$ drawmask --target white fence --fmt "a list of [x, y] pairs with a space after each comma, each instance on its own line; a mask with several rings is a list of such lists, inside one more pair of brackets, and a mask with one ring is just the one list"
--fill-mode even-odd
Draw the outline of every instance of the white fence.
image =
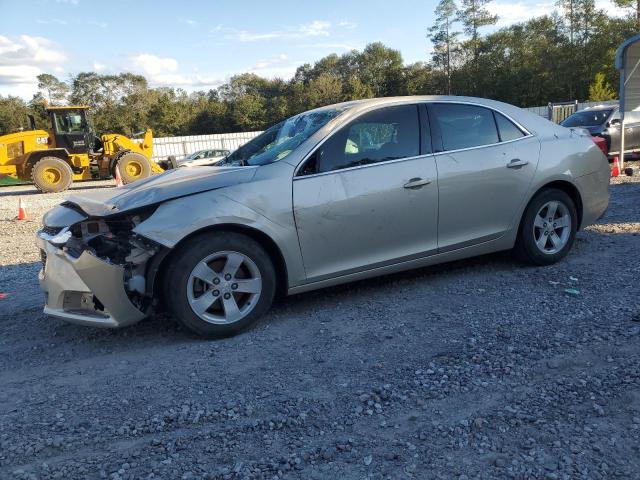
[[261, 133], [262, 132], [243, 132], [235, 133], [202, 135], [175, 137], [168, 137], [154, 138], [153, 143], [153, 160], [164, 160], [170, 155], [175, 156], [178, 160], [195, 151], [207, 149], [224, 149], [233, 151], [242, 145]]
[[[577, 105], [577, 110], [581, 110], [588, 107], [599, 105], [617, 105], [619, 100], [610, 100], [612, 101], [592, 102], [579, 102]], [[548, 119], [549, 114], [549, 110], [548, 105], [543, 106], [525, 108], [525, 110], [535, 113], [543, 117]]]
[[[154, 138], [153, 143], [154, 150], [153, 159], [157, 161], [166, 159], [169, 155], [173, 155], [179, 160], [191, 153], [199, 150], [210, 149], [224, 149], [233, 151], [261, 133], [260, 131], [252, 132], [202, 135], [175, 137], [168, 137]], [[529, 107], [525, 109], [548, 119], [548, 106]], [[606, 104], [616, 105], [619, 102], [618, 101], [594, 102], [586, 102], [578, 103], [578, 110], [597, 105]]]

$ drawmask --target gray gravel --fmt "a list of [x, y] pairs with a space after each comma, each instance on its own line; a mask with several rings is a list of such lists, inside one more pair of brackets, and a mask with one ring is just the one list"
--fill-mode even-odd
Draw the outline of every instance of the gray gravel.
[[72, 326], [43, 315], [37, 283], [38, 255], [31, 240], [41, 214], [65, 195], [24, 195], [34, 223], [14, 223], [18, 188], [0, 189], [1, 250], [0, 255], [0, 322], [0, 478], [218, 479], [273, 478], [459, 478], [640, 478], [640, 177], [613, 180], [611, 208], [599, 224], [580, 233], [573, 251], [565, 261], [548, 268], [525, 267], [514, 262], [508, 254], [496, 254], [291, 297], [277, 305], [253, 330], [232, 339], [202, 342], [166, 318], [152, 319], [118, 332]]

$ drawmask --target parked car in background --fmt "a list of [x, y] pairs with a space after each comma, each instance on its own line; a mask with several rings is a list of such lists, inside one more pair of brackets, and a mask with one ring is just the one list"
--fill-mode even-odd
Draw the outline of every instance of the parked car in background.
[[[45, 215], [37, 240], [44, 263], [39, 279], [46, 294], [45, 313], [86, 325], [117, 327], [132, 324], [165, 307], [189, 329], [208, 337], [234, 334], [250, 325], [269, 309], [276, 293], [293, 294], [366, 278], [513, 248], [519, 258], [536, 265], [548, 265], [562, 260], [572, 247], [576, 231], [596, 221], [607, 208], [610, 170], [605, 157], [586, 132], [563, 128], [535, 114], [504, 103], [479, 98], [426, 96], [361, 100], [323, 107], [296, 115], [272, 127], [245, 144], [213, 168], [180, 168], [118, 189], [71, 197]], [[398, 297], [392, 284], [381, 295]]]
[[225, 149], [207, 149], [194, 152], [184, 158], [185, 159], [178, 160], [178, 167], [189, 167], [206, 165], [211, 166], [223, 159], [230, 154], [230, 151]]
[[[581, 127], [589, 131], [591, 135], [605, 139], [607, 151], [609, 156], [620, 154], [621, 129], [621, 119], [618, 106], [612, 105], [601, 105], [584, 109], [571, 115], [559, 124], [566, 127]], [[640, 151], [640, 112], [627, 112], [625, 115], [625, 153]]]

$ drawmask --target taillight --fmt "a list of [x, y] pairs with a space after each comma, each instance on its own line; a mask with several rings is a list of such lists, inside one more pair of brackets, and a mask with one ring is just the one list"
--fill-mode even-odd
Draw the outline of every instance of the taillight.
[[605, 139], [601, 137], [597, 136], [593, 136], [591, 137], [594, 142], [601, 150], [606, 157], [608, 155], [607, 144]]

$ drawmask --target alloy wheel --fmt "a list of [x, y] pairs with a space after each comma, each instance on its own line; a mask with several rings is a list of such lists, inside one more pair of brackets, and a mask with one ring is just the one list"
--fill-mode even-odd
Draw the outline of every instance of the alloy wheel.
[[232, 251], [221, 251], [210, 255], [202, 260], [195, 266], [190, 274], [187, 284], [187, 296], [190, 306], [194, 313], [207, 322], [214, 324], [229, 324], [237, 322], [250, 313], [256, 305], [262, 291], [262, 278], [259, 270], [255, 263], [246, 255]]
[[537, 247], [542, 253], [552, 255], [557, 253], [563, 249], [569, 240], [571, 233], [572, 219], [568, 207], [562, 202], [555, 200], [546, 203], [539, 209], [534, 219], [534, 226], [533, 230], [534, 240]]

